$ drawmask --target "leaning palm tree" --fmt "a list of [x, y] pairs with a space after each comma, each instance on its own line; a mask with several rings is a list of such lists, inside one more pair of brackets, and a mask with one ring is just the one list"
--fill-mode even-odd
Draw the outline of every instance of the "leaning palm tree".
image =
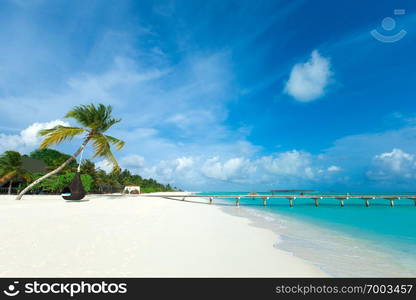
[[28, 186], [17, 196], [16, 200], [20, 200], [22, 196], [37, 184], [49, 177], [59, 172], [63, 169], [82, 152], [91, 140], [94, 151], [94, 157], [103, 157], [113, 165], [114, 170], [119, 170], [120, 168], [111, 150], [110, 143], [119, 151], [125, 143], [121, 140], [111, 136], [103, 134], [112, 126], [122, 120], [120, 119], [114, 119], [111, 115], [112, 111], [112, 107], [101, 104], [97, 106], [91, 104], [78, 106], [67, 113], [66, 118], [73, 118], [84, 127], [83, 128], [75, 127], [68, 127], [59, 125], [52, 128], [39, 131], [39, 135], [44, 137], [40, 147], [41, 149], [55, 145], [67, 140], [71, 140], [76, 136], [83, 135], [83, 142], [77, 151], [61, 165], [57, 168], [41, 177], [33, 182]]
[[27, 181], [31, 181], [31, 175], [28, 171], [23, 168], [23, 162], [22, 157], [19, 152], [13, 151], [5, 151], [0, 157], [0, 185], [8, 181], [9, 181], [8, 194], [10, 195], [12, 190], [13, 180], [21, 178]]

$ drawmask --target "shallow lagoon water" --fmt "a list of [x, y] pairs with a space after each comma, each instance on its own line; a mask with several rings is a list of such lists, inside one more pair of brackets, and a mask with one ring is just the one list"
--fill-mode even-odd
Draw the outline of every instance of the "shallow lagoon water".
[[324, 199], [319, 201], [319, 207], [315, 207], [313, 199], [295, 199], [294, 208], [290, 208], [286, 199], [272, 199], [268, 201], [267, 207], [263, 207], [261, 198], [242, 198], [240, 202], [240, 208], [236, 208], [234, 199], [223, 198], [224, 208], [227, 212], [249, 218], [255, 226], [265, 227], [277, 233], [275, 246], [279, 248], [290, 252], [320, 267], [331, 276], [340, 277], [401, 277], [416, 276], [416, 208], [412, 200], [403, 199], [396, 201], [394, 207], [389, 207], [389, 201], [382, 199], [371, 200], [371, 207], [365, 207], [362, 199], [350, 199], [345, 201], [345, 206], [341, 208], [337, 199]]

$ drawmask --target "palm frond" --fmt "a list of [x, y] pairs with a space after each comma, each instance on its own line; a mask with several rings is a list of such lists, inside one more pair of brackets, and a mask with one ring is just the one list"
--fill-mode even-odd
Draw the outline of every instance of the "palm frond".
[[105, 135], [106, 139], [112, 144], [115, 146], [116, 150], [119, 150], [123, 148], [125, 144], [125, 142], [121, 140], [111, 136], [107, 135]]
[[113, 165], [113, 169], [115, 170], [119, 170], [120, 168], [111, 150], [109, 141], [107, 137], [104, 135], [100, 134], [95, 136], [92, 139], [92, 143], [95, 151], [93, 157], [103, 157], [109, 162]]
[[103, 157], [106, 151], [110, 151], [110, 146], [107, 139], [103, 136], [105, 135], [96, 135], [92, 138], [92, 142], [94, 149], [94, 153], [93, 157]]
[[121, 169], [116, 159], [111, 151], [107, 151], [105, 155], [106, 160], [110, 162], [113, 166], [113, 171], [116, 172], [120, 171]]
[[121, 120], [122, 119], [109, 118], [104, 122], [103, 122], [99, 128], [100, 132], [104, 132], [110, 128], [115, 124], [119, 123]]
[[41, 136], [45, 136], [44, 140], [41, 143], [40, 147], [41, 149], [46, 148], [50, 146], [58, 144], [66, 140], [71, 140], [76, 136], [85, 132], [85, 129], [76, 127], [69, 127], [58, 125], [53, 128], [49, 129], [40, 130], [38, 134]]
[[5, 174], [1, 174], [3, 175], [0, 177], [0, 183], [3, 183], [8, 181], [14, 177], [17, 173], [17, 171], [12, 171]]
[[15, 174], [22, 178], [26, 181], [29, 182], [33, 181], [33, 174], [23, 169], [22, 169], [17, 173], [19, 174]]
[[81, 105], [74, 108], [74, 109], [67, 113], [66, 118], [73, 118], [75, 119], [84, 126], [89, 128], [95, 132], [103, 132], [107, 130], [112, 126], [117, 123], [121, 121], [120, 119], [115, 119], [111, 117], [112, 111], [112, 107], [100, 104], [96, 107], [93, 103], [88, 105]]

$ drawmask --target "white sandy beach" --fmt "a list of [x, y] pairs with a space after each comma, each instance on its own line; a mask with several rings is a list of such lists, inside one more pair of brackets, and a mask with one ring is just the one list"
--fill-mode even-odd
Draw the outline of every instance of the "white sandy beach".
[[248, 219], [230, 215], [222, 211], [219, 206], [156, 198], [147, 198], [138, 196], [100, 195], [88, 195], [85, 202], [67, 202], [59, 196], [26, 196], [20, 201], [14, 200], [14, 196], [0, 196], [0, 276], [5, 277], [259, 277], [319, 277], [327, 275], [318, 268], [288, 253], [273, 247], [278, 237], [269, 230], [250, 226]]

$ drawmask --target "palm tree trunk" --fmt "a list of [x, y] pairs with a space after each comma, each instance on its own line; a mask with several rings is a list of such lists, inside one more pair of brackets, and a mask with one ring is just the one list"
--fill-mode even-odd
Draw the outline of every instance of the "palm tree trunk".
[[33, 182], [20, 192], [19, 194], [16, 198], [16, 200], [21, 200], [22, 196], [36, 185], [41, 182], [45, 179], [59, 172], [63, 169], [72, 161], [79, 155], [86, 146], [90, 139], [90, 137], [87, 137], [84, 141], [83, 143], [77, 151], [60, 166], [56, 169], [50, 172], [39, 178]]
[[8, 195], [11, 195], [11, 191], [13, 182], [13, 180], [10, 180], [8, 190]]

